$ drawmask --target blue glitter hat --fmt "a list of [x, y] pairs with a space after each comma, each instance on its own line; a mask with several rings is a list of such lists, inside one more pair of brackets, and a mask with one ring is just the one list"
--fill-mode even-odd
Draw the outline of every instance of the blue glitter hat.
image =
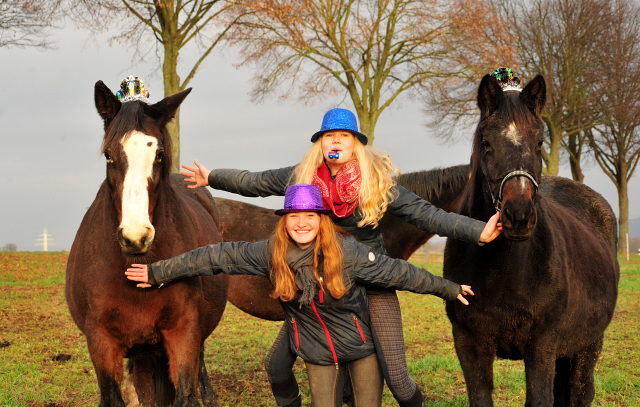
[[321, 135], [328, 131], [337, 130], [345, 130], [350, 132], [355, 135], [364, 146], [369, 142], [367, 136], [359, 132], [356, 117], [352, 112], [346, 109], [339, 108], [335, 108], [328, 111], [323, 118], [321, 129], [312, 136], [311, 142], [316, 142]]
[[306, 184], [297, 184], [291, 185], [286, 189], [285, 195], [284, 208], [280, 210], [275, 211], [275, 215], [282, 215], [293, 212], [309, 212], [330, 213], [331, 209], [325, 209], [322, 198], [321, 192], [318, 185]]

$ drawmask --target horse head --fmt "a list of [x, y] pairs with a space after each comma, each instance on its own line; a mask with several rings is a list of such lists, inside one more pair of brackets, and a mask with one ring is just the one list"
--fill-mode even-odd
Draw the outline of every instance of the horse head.
[[480, 83], [477, 100], [480, 111], [480, 120], [475, 134], [472, 158], [472, 175], [477, 193], [481, 193], [485, 202], [493, 202], [492, 207], [501, 212], [500, 219], [505, 237], [514, 240], [525, 240], [531, 237], [537, 221], [535, 202], [536, 194], [542, 173], [543, 122], [540, 115], [546, 101], [546, 90], [544, 78], [538, 74], [523, 90], [504, 90], [492, 76], [486, 75]]
[[168, 97], [153, 105], [137, 100], [121, 102], [101, 80], [95, 84], [95, 105], [104, 122], [105, 134], [102, 149], [107, 165], [107, 173], [106, 180], [118, 218], [117, 239], [124, 253], [130, 256], [142, 256], [148, 252], [153, 242], [155, 231], [153, 224], [153, 215], [161, 189], [170, 185], [171, 152], [171, 138], [165, 126], [174, 116], [181, 103], [191, 90], [191, 88]]

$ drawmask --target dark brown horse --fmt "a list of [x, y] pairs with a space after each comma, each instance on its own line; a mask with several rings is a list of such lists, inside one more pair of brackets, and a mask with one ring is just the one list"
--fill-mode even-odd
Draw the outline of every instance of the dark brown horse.
[[[224, 241], [256, 241], [265, 239], [272, 234], [279, 219], [272, 210], [242, 202], [220, 198], [213, 198], [217, 208], [220, 230]], [[469, 174], [469, 165], [461, 165], [453, 167], [408, 173], [398, 177], [397, 182], [435, 205], [448, 211], [456, 212]], [[282, 308], [277, 300], [271, 299], [268, 294], [274, 290], [267, 278], [256, 276], [229, 276], [229, 301], [243, 311], [260, 318], [270, 320], [284, 320]], [[379, 226], [383, 235], [388, 253], [391, 257], [408, 259], [411, 254], [430, 239], [434, 235], [423, 231], [391, 214], [385, 214]]]
[[221, 240], [215, 218], [216, 212], [210, 195], [204, 189], [188, 190], [181, 176], [171, 175], [171, 143], [166, 127], [190, 89], [164, 99], [152, 106], [140, 101], [120, 102], [101, 81], [95, 84], [95, 105], [104, 122], [105, 134], [102, 150], [106, 159], [106, 178], [80, 226], [69, 255], [66, 278], [66, 297], [72, 317], [85, 336], [100, 388], [100, 406], [124, 407], [120, 387], [123, 377], [123, 358], [130, 358], [130, 370], [139, 400], [144, 406], [198, 406], [198, 379], [202, 383], [201, 394], [206, 406], [218, 406], [204, 366], [202, 348], [204, 341], [217, 325], [226, 305], [228, 282], [227, 276], [203, 277], [181, 280], [158, 289], [139, 290], [123, 273], [133, 263], [148, 263], [173, 256]]
[[496, 357], [524, 361], [526, 378], [526, 406], [589, 406], [594, 398], [594, 369], [603, 344], [604, 332], [612, 317], [616, 303], [619, 268], [616, 256], [616, 220], [610, 206], [599, 194], [582, 184], [562, 178], [544, 177], [540, 186], [542, 163], [543, 123], [540, 115], [546, 99], [545, 80], [538, 75], [521, 91], [504, 91], [494, 79], [487, 75], [482, 79], [478, 93], [480, 120], [475, 133], [471, 161], [471, 176], [462, 201], [460, 213], [486, 221], [498, 208], [504, 229], [502, 236], [482, 247], [451, 239], [447, 241], [444, 262], [444, 278], [472, 286], [476, 294], [465, 307], [449, 302], [446, 307], [452, 327], [456, 351], [464, 373], [470, 406], [493, 406], [493, 363]]

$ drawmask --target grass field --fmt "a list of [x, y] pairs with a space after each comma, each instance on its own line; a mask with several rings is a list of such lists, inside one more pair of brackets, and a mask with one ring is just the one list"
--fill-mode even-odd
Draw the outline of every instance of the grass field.
[[[38, 252], [0, 252], [0, 406], [56, 407], [93, 406], [98, 405], [98, 391], [94, 373], [83, 336], [71, 320], [64, 297], [64, 278], [67, 254]], [[219, 397], [228, 406], [274, 406], [261, 361], [282, 324], [255, 319], [245, 314], [229, 304], [222, 321], [206, 343], [206, 364]], [[425, 392], [429, 406], [466, 406], [466, 393], [463, 376], [453, 349], [453, 342], [442, 299], [400, 292], [407, 354], [411, 374]], [[640, 298], [640, 259], [636, 256], [630, 261], [620, 259], [621, 269], [620, 293], [614, 320], [607, 330], [604, 348], [596, 372], [596, 406], [640, 406]], [[495, 365], [495, 406], [520, 406], [525, 403], [523, 363], [499, 360]], [[295, 369], [303, 392], [305, 406], [309, 403], [306, 378], [299, 360]], [[427, 268], [436, 274], [442, 273], [442, 256], [431, 254]], [[397, 405], [386, 389], [384, 405]], [[72, 355], [69, 361], [53, 361], [60, 354]], [[414, 260], [419, 265], [424, 266], [424, 261]], [[9, 346], [1, 347], [3, 342], [9, 342]]]

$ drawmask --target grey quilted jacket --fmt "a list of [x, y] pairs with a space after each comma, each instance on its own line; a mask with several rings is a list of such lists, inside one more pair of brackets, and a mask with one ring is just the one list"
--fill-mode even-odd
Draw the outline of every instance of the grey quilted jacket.
[[[374, 253], [369, 247], [356, 241], [351, 235], [340, 239], [343, 256], [344, 271], [350, 285], [350, 292], [337, 300], [319, 286], [312, 304], [300, 307], [298, 300], [300, 290], [294, 301], [282, 302], [288, 328], [290, 349], [304, 360], [315, 364], [328, 365], [347, 362], [367, 356], [374, 352], [367, 298], [363, 284], [435, 295], [446, 300], [454, 300], [462, 291], [458, 284], [432, 274], [405, 261]], [[209, 275], [220, 273], [260, 275], [271, 278], [269, 240], [254, 243], [240, 242], [224, 242], [199, 248], [167, 260], [154, 263], [149, 266], [149, 283], [162, 284], [169, 281], [187, 277]]]
[[[388, 211], [424, 231], [473, 243], [478, 243], [486, 223], [457, 214], [448, 212], [438, 208], [402, 186], [396, 185], [398, 196], [388, 207]], [[259, 172], [254, 172], [232, 169], [218, 169], [211, 171], [208, 179], [210, 187], [250, 197], [284, 196], [287, 187], [292, 181], [292, 176], [295, 166]], [[386, 254], [383, 237], [379, 229], [372, 226], [358, 227], [357, 223], [361, 218], [356, 210], [351, 216], [343, 219], [334, 219], [335, 224], [341, 227], [348, 233], [380, 254]]]

